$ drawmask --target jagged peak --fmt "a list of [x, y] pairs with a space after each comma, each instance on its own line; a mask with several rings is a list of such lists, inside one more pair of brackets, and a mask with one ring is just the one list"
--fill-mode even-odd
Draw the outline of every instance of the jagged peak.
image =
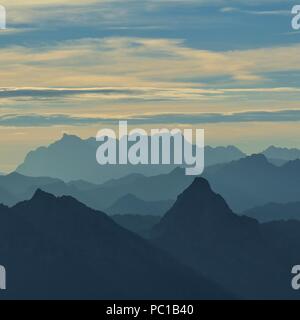
[[300, 151], [299, 149], [294, 147], [294, 148], [283, 147], [272, 145], [268, 147], [264, 152], [273, 151], [289, 151], [298, 152]]
[[70, 140], [73, 141], [82, 141], [82, 139], [76, 135], [68, 134], [69, 133], [64, 133], [61, 139], [61, 141], [67, 141], [65, 140], [70, 141]]
[[52, 200], [55, 199], [57, 198], [53, 195], [42, 190], [43, 189], [38, 188], [35, 192], [31, 200], [37, 200], [44, 199], [42, 200], [50, 199]]
[[201, 177], [196, 177], [198, 178], [195, 178], [192, 184], [178, 197], [178, 201], [181, 201], [185, 199], [189, 199], [192, 197], [199, 200], [204, 200], [204, 201], [208, 200], [212, 197], [219, 197], [212, 189], [209, 183], [206, 179]]

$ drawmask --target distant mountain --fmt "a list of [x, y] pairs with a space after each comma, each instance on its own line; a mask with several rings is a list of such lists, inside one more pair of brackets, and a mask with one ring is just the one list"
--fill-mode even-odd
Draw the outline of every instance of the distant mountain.
[[235, 212], [240, 212], [272, 202], [284, 203], [297, 201], [300, 197], [300, 160], [290, 161], [280, 167], [271, 164], [263, 154], [250, 156], [227, 164], [217, 165], [207, 169], [204, 173], [204, 177], [208, 179], [214, 190], [222, 195], [233, 209]]
[[197, 178], [191, 186], [182, 194], [178, 198], [176, 202], [157, 226], [153, 230], [153, 241], [159, 246], [207, 277], [212, 279], [240, 297], [247, 299], [276, 299], [299, 298], [298, 294], [293, 291], [290, 285], [291, 279], [291, 268], [299, 257], [300, 241], [300, 223], [296, 222], [292, 224], [260, 225], [256, 220], [234, 214], [222, 197], [212, 191], [208, 182], [201, 178]]
[[118, 224], [124, 228], [138, 234], [139, 235], [145, 238], [149, 238], [151, 234], [151, 231], [156, 224], [158, 224], [161, 218], [159, 216], [143, 215], [131, 215], [127, 214], [129, 215], [114, 215], [110, 217]]
[[206, 145], [205, 150], [205, 165], [206, 167], [218, 164], [232, 162], [230, 161], [238, 160], [247, 156], [247, 155], [240, 150], [234, 146], [222, 147], [216, 147], [214, 148]]
[[24, 193], [24, 191], [33, 186], [47, 185], [61, 182], [60, 180], [46, 177], [27, 177], [18, 173], [14, 172], [13, 173], [3, 176], [0, 177], [0, 187], [1, 187], [10, 192], [14, 194], [20, 194]]
[[263, 206], [257, 207], [244, 212], [243, 214], [250, 217], [254, 218], [261, 222], [268, 222], [280, 220], [300, 220], [300, 202], [296, 202], [292, 203], [288, 203], [284, 204], [274, 203], [267, 204]]
[[169, 210], [173, 203], [173, 201], [145, 201], [138, 198], [132, 194], [128, 194], [116, 201], [111, 207], [107, 209], [106, 212], [113, 215], [120, 214], [147, 215], [161, 216], [168, 210]]
[[[132, 174], [140, 174], [150, 176], [168, 173], [177, 167], [173, 165], [140, 165], [134, 166], [130, 165], [104, 166], [100, 166], [96, 161], [96, 152], [99, 144], [94, 138], [83, 140], [76, 136], [71, 136], [65, 134], [62, 139], [54, 143], [47, 147], [42, 147], [29, 153], [23, 163], [15, 170], [23, 175], [36, 177], [43, 176], [58, 178], [67, 182], [75, 180], [82, 180], [98, 184], [108, 181], [112, 179], [117, 179]], [[215, 148], [207, 147], [205, 153], [206, 166], [214, 164], [235, 160], [245, 156], [241, 151], [232, 146], [226, 148], [222, 147]]]
[[[144, 177], [140, 176], [139, 178], [132, 181], [132, 177], [130, 175], [128, 183], [126, 183], [126, 178], [122, 179], [120, 184], [119, 180], [111, 181], [107, 184], [105, 184], [94, 190], [93, 199], [98, 193], [98, 197], [104, 202], [110, 202], [114, 198], [118, 199], [131, 193], [140, 199], [148, 202], [151, 201], [168, 201], [176, 199], [177, 195], [183, 191], [188, 186], [192, 183], [194, 177], [185, 175], [185, 169], [177, 168], [170, 173], [149, 177]], [[93, 195], [90, 191], [89, 196]]]
[[57, 179], [40, 177], [39, 178], [29, 177], [24, 176], [15, 172], [7, 175], [0, 176], [0, 203], [4, 204], [8, 206], [13, 206], [18, 202], [22, 200], [29, 199], [40, 186], [44, 186], [57, 185], [63, 183]]
[[[171, 203], [171, 199], [175, 199], [179, 193], [183, 191], [192, 181], [193, 177], [186, 177], [183, 169], [178, 168], [170, 173], [152, 177], [146, 177], [142, 175], [132, 175], [116, 180], [112, 180], [103, 185], [97, 185], [82, 181], [74, 181], [69, 183], [65, 183], [59, 179], [49, 178], [37, 178], [24, 176], [18, 173], [14, 173], [6, 176], [0, 176], [0, 190], [2, 190], [2, 197], [0, 192], [0, 203], [11, 206], [20, 201], [27, 200], [31, 198], [37, 189], [41, 189], [56, 196], [69, 195], [75, 198], [96, 210], [105, 210], [114, 206], [111, 213], [127, 213], [134, 214], [140, 212], [139, 214], [163, 214]], [[128, 194], [135, 195], [130, 198], [128, 203]], [[129, 213], [128, 210], [134, 210]]]
[[32, 199], [21, 203], [10, 209], [0, 205], [0, 250], [1, 264], [5, 266], [9, 276], [7, 291], [0, 293], [2, 299], [136, 299], [186, 299], [223, 298], [230, 297], [223, 290], [179, 263], [165, 253], [155, 248], [145, 240], [120, 227], [104, 214], [90, 209], [76, 200], [70, 197], [57, 198], [50, 194], [38, 190]]
[[272, 146], [262, 152], [267, 158], [274, 159], [280, 159], [285, 161], [289, 161], [293, 160], [300, 159], [300, 149], [292, 148], [294, 149], [283, 148]]
[[[19, 173], [0, 177], [0, 188], [8, 192], [19, 200], [29, 199], [38, 188], [57, 196], [70, 195], [94, 209], [106, 211], [108, 207], [113, 214], [123, 213], [128, 214], [155, 214], [152, 204], [144, 202], [168, 202], [173, 200], [193, 182], [194, 177], [185, 175], [184, 169], [176, 168], [170, 173], [149, 177], [139, 174], [134, 174], [118, 179], [111, 180], [101, 185], [80, 181], [65, 183], [59, 179], [22, 177]], [[300, 160], [290, 161], [279, 167], [270, 163], [264, 155], [260, 154], [240, 159], [229, 163], [215, 165], [206, 168], [203, 175], [210, 183], [213, 189], [224, 197], [235, 212], [241, 213], [252, 208], [274, 202], [281, 203], [298, 202], [300, 195]], [[128, 201], [128, 193], [133, 196]], [[8, 205], [11, 203], [3, 202]]]

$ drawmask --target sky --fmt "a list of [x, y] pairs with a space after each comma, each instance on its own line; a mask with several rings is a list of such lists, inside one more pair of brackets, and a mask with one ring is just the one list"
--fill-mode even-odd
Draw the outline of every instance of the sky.
[[291, 11], [297, 0], [255, 0], [251, 1], [239, 0], [64, 0], [0, 0], [0, 4], [6, 8], [7, 30], [0, 30], [0, 171], [7, 172], [12, 170], [23, 161], [26, 154], [31, 150], [59, 139], [64, 133], [75, 134], [85, 138], [95, 136], [99, 129], [116, 126], [119, 120], [128, 120], [130, 127], [159, 128], [205, 128], [206, 142], [212, 145], [235, 145], [248, 153], [258, 152], [271, 145], [290, 147], [300, 147], [300, 107], [300, 33], [291, 28]]

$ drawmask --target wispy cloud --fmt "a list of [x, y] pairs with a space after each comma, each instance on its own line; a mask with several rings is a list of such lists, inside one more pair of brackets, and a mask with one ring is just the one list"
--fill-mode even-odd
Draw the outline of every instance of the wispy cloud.
[[164, 88], [154, 87], [122, 87], [86, 88], [62, 88], [22, 87], [20, 88], [0, 88], [0, 99], [30, 99], [35, 100], [39, 99], [43, 100], [65, 98], [72, 98], [114, 100], [122, 101], [127, 100], [167, 101], [180, 100], [186, 101], [191, 100], [202, 100], [235, 94], [292, 94], [290, 93], [300, 94], [300, 88], [293, 87], [249, 88], [220, 88], [218, 89], [205, 87], [201, 88], [191, 87], [168, 87]]
[[278, 16], [276, 15], [284, 16], [291, 15], [291, 12], [290, 8], [285, 10], [248, 10], [235, 7], [224, 7], [219, 10], [223, 13], [238, 13], [254, 15], [269, 16]]
[[120, 120], [128, 120], [131, 125], [160, 125], [173, 123], [191, 125], [217, 123], [230, 123], [253, 122], [300, 122], [300, 110], [280, 110], [278, 111], [255, 111], [231, 113], [204, 113], [182, 114], [163, 114], [145, 115], [141, 117], [136, 117], [134, 116], [121, 119], [115, 118], [109, 118], [96, 116], [89, 116], [85, 117], [79, 116], [74, 116], [63, 114], [50, 114], [46, 115], [38, 114], [8, 114], [0, 116], [0, 126], [7, 127], [36, 127], [59, 126], [78, 126], [92, 124], [102, 124], [115, 125]]
[[58, 44], [54, 47], [45, 47], [37, 49], [24, 47], [17, 47], [3, 48], [0, 52], [0, 57], [2, 64], [0, 86], [24, 87], [29, 86], [36, 87], [40, 86], [49, 87], [80, 87], [84, 86], [89, 87], [99, 86], [104, 87], [124, 86], [125, 83], [130, 87], [161, 87], [164, 82], [166, 87], [178, 86], [178, 82], [185, 83], [189, 86], [188, 82], [194, 83], [196, 79], [202, 79], [221, 77], [227, 77], [227, 82], [238, 81], [246, 84], [250, 82], [262, 84], [273, 72], [295, 72], [300, 70], [300, 45], [296, 44], [288, 46], [247, 50], [224, 51], [224, 52], [196, 49], [186, 46], [183, 40], [132, 38], [126, 38], [87, 39], [79, 41], [68, 41]]

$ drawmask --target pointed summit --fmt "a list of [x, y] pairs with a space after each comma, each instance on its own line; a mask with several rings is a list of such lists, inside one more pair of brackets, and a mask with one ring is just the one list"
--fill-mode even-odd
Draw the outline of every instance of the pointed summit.
[[[284, 264], [280, 265], [282, 260], [279, 256], [285, 257], [287, 244], [282, 245], [282, 239], [286, 239], [283, 235], [288, 227], [282, 226], [282, 231], [276, 231], [279, 225], [272, 231], [272, 225], [267, 226], [261, 225], [255, 220], [250, 218], [239, 216], [233, 213], [222, 197], [214, 192], [206, 180], [198, 178], [178, 198], [174, 206], [154, 229], [153, 236], [153, 241], [158, 245], [184, 263], [191, 266], [201, 274], [209, 277], [239, 297], [250, 299], [257, 297], [263, 298], [290, 294], [286, 288], [287, 278], [283, 279], [281, 270], [285, 270]], [[274, 266], [271, 271], [269, 265]]]
[[[221, 196], [215, 193], [212, 189], [209, 183], [206, 179], [199, 177], [194, 180], [193, 182], [178, 198], [173, 209], [177, 207], [185, 209], [185, 214], [191, 214], [194, 212], [200, 213], [204, 211], [210, 210], [216, 212], [224, 212], [233, 213], [229, 207]], [[189, 209], [189, 211], [186, 210]]]
[[50, 199], [52, 200], [57, 198], [55, 196], [51, 194], [46, 192], [39, 188], [40, 189], [37, 189], [33, 196], [31, 200], [33, 201], [36, 200], [40, 200], [47, 201], [45, 200]]
[[193, 237], [200, 238], [198, 239], [215, 237], [217, 232], [217, 236], [225, 238], [229, 236], [232, 229], [238, 233], [242, 232], [243, 228], [239, 229], [240, 220], [246, 220], [234, 214], [225, 201], [220, 195], [215, 193], [211, 188], [207, 180], [200, 178], [196, 178], [192, 184], [180, 195], [172, 208], [167, 213], [158, 226], [154, 229], [154, 234], [165, 237], [173, 236], [186, 238]]
[[[0, 213], [0, 242], [5, 244], [10, 250], [1, 250], [4, 261], [13, 261], [25, 268], [12, 270], [13, 278], [24, 279], [23, 283], [25, 292], [21, 291], [17, 283], [12, 284], [12, 294], [17, 291], [17, 297], [42, 297], [64, 299], [89, 299], [104, 300], [112, 297], [121, 300], [135, 300], [139, 298], [151, 299], [156, 298], [164, 300], [169, 298], [173, 299], [204, 299], [219, 298], [230, 296], [215, 284], [203, 277], [197, 275], [189, 268], [185, 267], [165, 253], [151, 245], [145, 240], [119, 226], [103, 213], [89, 208], [70, 197], [57, 198], [39, 189], [31, 200], [22, 202], [7, 211], [10, 214]], [[24, 276], [23, 270], [31, 270]]]

